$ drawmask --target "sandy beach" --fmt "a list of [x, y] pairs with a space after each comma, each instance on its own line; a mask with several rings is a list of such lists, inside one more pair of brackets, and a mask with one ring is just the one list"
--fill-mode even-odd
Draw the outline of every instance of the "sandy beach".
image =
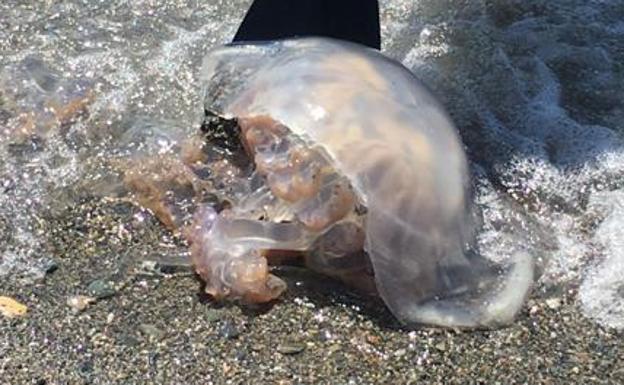
[[117, 155], [163, 154], [176, 139], [198, 131], [202, 114], [200, 71], [205, 54], [213, 47], [230, 41], [251, 1], [23, 1], [0, 1], [0, 385], [149, 384], [342, 384], [624, 384], [624, 128], [624, 2], [620, 0], [494, 0], [490, 1], [380, 0], [382, 53], [402, 63], [437, 94], [456, 124], [470, 162], [475, 204], [480, 211], [479, 249], [494, 259], [522, 248], [535, 258], [539, 273], [532, 293], [513, 323], [500, 330], [463, 331], [428, 328], [404, 329], [378, 299], [363, 297], [326, 278], [292, 267], [275, 270], [289, 288], [274, 304], [255, 308], [234, 303], [215, 303], [202, 292], [202, 283], [184, 263], [189, 248], [128, 196], [114, 195], [116, 177], [109, 166]]
[[[14, 298], [28, 307], [26, 315], [12, 319], [0, 316], [0, 383], [7, 384], [424, 384], [620, 384], [624, 382], [624, 334], [600, 327], [580, 315], [571, 293], [550, 300], [543, 297], [530, 299], [514, 324], [502, 330], [465, 332], [426, 328], [418, 330], [402, 329], [380, 302], [354, 295], [343, 287], [318, 276], [292, 269], [278, 272], [290, 284], [286, 295], [272, 306], [252, 308], [231, 304], [215, 304], [201, 294], [199, 280], [185, 267], [160, 266], [141, 262], [152, 253], [174, 255], [185, 252], [154, 219], [135, 220], [147, 213], [125, 202], [91, 200], [57, 215], [46, 229], [49, 250], [64, 257], [42, 281], [25, 285], [17, 279], [0, 281], [0, 294]], [[80, 294], [95, 299], [81, 311], [66, 302]]]

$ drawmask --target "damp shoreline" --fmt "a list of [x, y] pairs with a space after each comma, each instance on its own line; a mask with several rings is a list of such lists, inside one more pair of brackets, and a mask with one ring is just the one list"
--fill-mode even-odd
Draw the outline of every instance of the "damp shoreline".
[[[284, 296], [270, 306], [252, 307], [229, 303], [215, 303], [201, 293], [201, 283], [188, 267], [146, 264], [150, 253], [184, 254], [184, 248], [156, 220], [147, 216], [137, 224], [136, 217], [149, 214], [131, 203], [92, 199], [50, 218], [50, 249], [65, 257], [42, 279], [27, 284], [17, 279], [2, 279], [0, 294], [14, 298], [28, 307], [26, 315], [12, 319], [0, 317], [0, 379], [6, 384], [134, 384], [147, 383], [226, 384], [381, 384], [456, 383], [617, 384], [624, 381], [622, 332], [598, 326], [582, 316], [572, 292], [554, 298], [533, 295], [513, 323], [507, 328], [489, 331], [456, 331], [433, 328], [407, 329], [398, 324], [380, 302], [356, 295], [337, 283], [295, 268], [276, 271], [290, 286]], [[95, 300], [80, 311], [67, 301], [79, 295], [92, 296]], [[119, 230], [121, 225], [133, 235]]]

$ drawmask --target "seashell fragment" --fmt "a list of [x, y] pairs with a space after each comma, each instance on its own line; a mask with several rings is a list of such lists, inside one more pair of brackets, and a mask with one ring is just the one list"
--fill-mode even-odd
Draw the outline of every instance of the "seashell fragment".
[[429, 324], [452, 327], [490, 327], [509, 323], [520, 308], [532, 283], [532, 258], [524, 253], [508, 256], [508, 264], [502, 267], [478, 255], [470, 247], [474, 237], [467, 163], [461, 142], [448, 115], [428, 90], [406, 68], [378, 52], [355, 44], [320, 38], [308, 38], [261, 43], [231, 45], [215, 48], [206, 56], [202, 70], [205, 110], [238, 123], [242, 145], [255, 166], [248, 193], [237, 197], [230, 208], [219, 213], [205, 206], [199, 209], [186, 236], [192, 244], [192, 260], [199, 274], [206, 280], [208, 292], [218, 298], [231, 297], [262, 303], [278, 297], [286, 285], [267, 270], [273, 250], [300, 253], [310, 268], [365, 290], [375, 290], [398, 319], [407, 324]]
[[9, 297], [4, 296], [0, 296], [0, 314], [8, 318], [14, 318], [24, 316], [28, 310], [27, 306]]

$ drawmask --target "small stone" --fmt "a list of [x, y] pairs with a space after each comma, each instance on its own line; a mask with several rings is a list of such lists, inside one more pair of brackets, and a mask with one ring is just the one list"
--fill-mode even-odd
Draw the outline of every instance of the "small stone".
[[447, 348], [445, 343], [443, 342], [441, 342], [434, 345], [434, 346], [437, 350], [442, 351], [446, 351]]
[[58, 268], [58, 264], [55, 260], [51, 259], [49, 259], [44, 262], [42, 266], [42, 270], [43, 270], [45, 274], [50, 274], [55, 272]]
[[263, 345], [259, 344], [254, 344], [250, 346], [250, 349], [255, 352], [259, 352], [263, 350], [264, 349]]
[[156, 367], [158, 358], [159, 358], [159, 354], [156, 352], [150, 352], [148, 355], [148, 363], [150, 366], [151, 367]]
[[141, 262], [138, 268], [138, 272], [151, 275], [157, 272], [158, 268], [158, 263], [155, 261], [147, 260]]
[[548, 307], [549, 308], [553, 310], [556, 310], [560, 308], [562, 303], [560, 298], [550, 298], [546, 300], [546, 304]]
[[169, 264], [164, 262], [157, 262], [153, 260], [147, 260], [142, 262], [137, 268], [137, 272], [140, 274], [150, 276], [162, 276], [179, 275], [192, 274], [193, 271], [191, 266], [177, 264], [173, 263]]
[[93, 363], [90, 361], [84, 361], [79, 365], [78, 370], [79, 374], [83, 376], [87, 376], [90, 375], [93, 370]]
[[405, 355], [407, 351], [404, 349], [399, 349], [395, 351], [394, 354], [395, 357], [401, 357]]
[[277, 351], [280, 353], [286, 355], [293, 355], [298, 354], [304, 351], [306, 347], [306, 345], [298, 342], [287, 342], [279, 345], [278, 344]]
[[27, 306], [20, 303], [13, 299], [8, 297], [0, 296], [0, 314], [8, 318], [14, 318], [22, 316], [26, 314], [28, 309]]
[[219, 330], [219, 336], [220, 334], [223, 338], [230, 339], [235, 339], [239, 337], [240, 336], [240, 332], [236, 327], [231, 321], [225, 321], [221, 326]]
[[98, 299], [103, 299], [111, 297], [116, 294], [117, 290], [113, 282], [105, 280], [95, 280], [88, 285], [87, 289], [90, 295]]
[[69, 298], [68, 297], [67, 304], [73, 310], [78, 313], [83, 311], [92, 303], [96, 301], [96, 299], [92, 297], [81, 295], [77, 295]]
[[381, 342], [381, 338], [375, 335], [369, 335], [366, 337], [366, 341], [371, 344], [374, 345], [376, 345], [380, 343]]
[[151, 340], [158, 341], [162, 340], [165, 336], [165, 332], [154, 325], [152, 324], [148, 324], [144, 323], [146, 324], [140, 324], [139, 327], [140, 332]]
[[124, 334], [119, 338], [119, 342], [126, 346], [131, 347], [137, 346], [140, 342], [136, 337], [130, 334]]

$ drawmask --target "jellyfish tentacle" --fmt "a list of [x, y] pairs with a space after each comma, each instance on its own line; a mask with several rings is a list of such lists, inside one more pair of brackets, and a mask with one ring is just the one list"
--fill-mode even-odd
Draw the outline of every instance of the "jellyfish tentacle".
[[286, 288], [286, 284], [279, 278], [269, 273], [269, 264], [261, 251], [274, 249], [291, 250], [308, 250], [316, 236], [310, 233], [300, 223], [278, 223], [245, 218], [232, 217], [232, 213], [227, 211], [217, 214], [210, 206], [204, 206], [197, 211], [194, 223], [186, 233], [188, 239], [191, 244], [191, 258], [198, 274], [206, 281], [206, 292], [216, 298], [237, 298], [254, 303], [270, 301], [278, 297]]

